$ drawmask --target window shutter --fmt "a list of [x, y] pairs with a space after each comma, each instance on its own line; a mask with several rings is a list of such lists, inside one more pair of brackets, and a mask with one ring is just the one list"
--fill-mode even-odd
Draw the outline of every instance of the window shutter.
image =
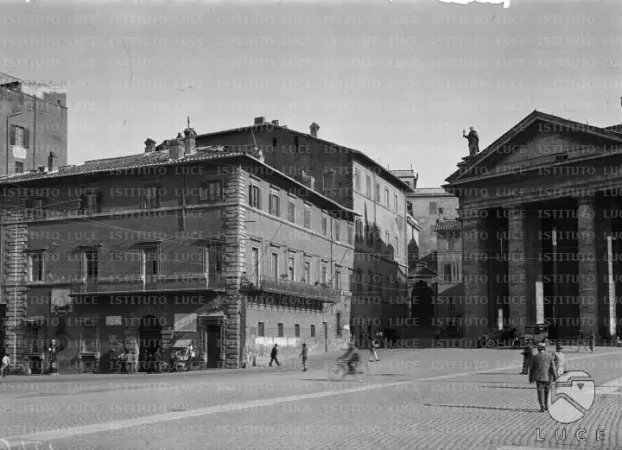
[[103, 203], [103, 193], [100, 191], [98, 191], [96, 195], [96, 210], [97, 212], [101, 212], [102, 211]]
[[24, 148], [29, 149], [29, 137], [30, 131], [28, 128], [24, 128]]
[[15, 125], [11, 125], [10, 130], [10, 141], [11, 145], [15, 145], [16, 131], [15, 132], [16, 127]]

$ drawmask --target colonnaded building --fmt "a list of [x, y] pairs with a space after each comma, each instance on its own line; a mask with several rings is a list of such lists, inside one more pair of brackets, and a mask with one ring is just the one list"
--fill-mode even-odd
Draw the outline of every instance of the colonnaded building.
[[587, 336], [594, 332], [597, 339], [608, 339], [622, 332], [619, 319], [622, 315], [618, 293], [622, 291], [621, 263], [622, 249], [618, 237], [622, 232], [622, 125], [601, 128], [534, 111], [480, 153], [466, 158], [458, 164], [459, 169], [448, 178], [445, 188], [459, 198], [463, 240], [463, 277], [465, 285], [465, 336], [473, 338], [484, 329], [500, 326], [514, 326], [520, 331], [537, 323], [549, 323], [552, 337], [575, 338], [580, 331]]

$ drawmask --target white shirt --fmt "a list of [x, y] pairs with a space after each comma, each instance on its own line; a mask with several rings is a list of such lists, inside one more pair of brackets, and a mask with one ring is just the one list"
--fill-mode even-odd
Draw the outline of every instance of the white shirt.
[[553, 352], [555, 368], [556, 368], [557, 374], [558, 377], [562, 375], [564, 373], [565, 369], [564, 364], [565, 366], [565, 357], [563, 353], [561, 351], [559, 352], [555, 351], [557, 352]]
[[2, 364], [4, 365], [8, 365], [6, 366], [10, 365], [10, 357], [9, 359], [8, 355], [5, 355], [2, 359]]

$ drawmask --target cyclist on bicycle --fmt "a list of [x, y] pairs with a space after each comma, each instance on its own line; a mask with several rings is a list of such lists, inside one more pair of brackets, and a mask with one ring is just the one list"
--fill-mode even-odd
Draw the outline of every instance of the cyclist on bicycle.
[[360, 360], [360, 356], [358, 350], [351, 341], [347, 349], [345, 354], [338, 358], [338, 361], [344, 361], [347, 363], [349, 370], [349, 374], [356, 374], [356, 365]]

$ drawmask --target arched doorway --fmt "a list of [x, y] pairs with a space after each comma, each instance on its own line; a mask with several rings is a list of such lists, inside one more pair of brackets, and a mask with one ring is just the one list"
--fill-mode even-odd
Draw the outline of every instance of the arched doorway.
[[420, 329], [429, 329], [434, 327], [434, 293], [433, 289], [429, 287], [427, 281], [419, 280], [412, 291], [411, 295], [413, 302], [412, 315], [413, 319], [417, 319], [417, 324]]
[[145, 363], [149, 354], [154, 353], [156, 349], [161, 346], [161, 334], [162, 328], [160, 322], [155, 316], [150, 315], [142, 318], [139, 333], [139, 340], [140, 344], [139, 353], [139, 366], [141, 371], [146, 371], [147, 368]]

